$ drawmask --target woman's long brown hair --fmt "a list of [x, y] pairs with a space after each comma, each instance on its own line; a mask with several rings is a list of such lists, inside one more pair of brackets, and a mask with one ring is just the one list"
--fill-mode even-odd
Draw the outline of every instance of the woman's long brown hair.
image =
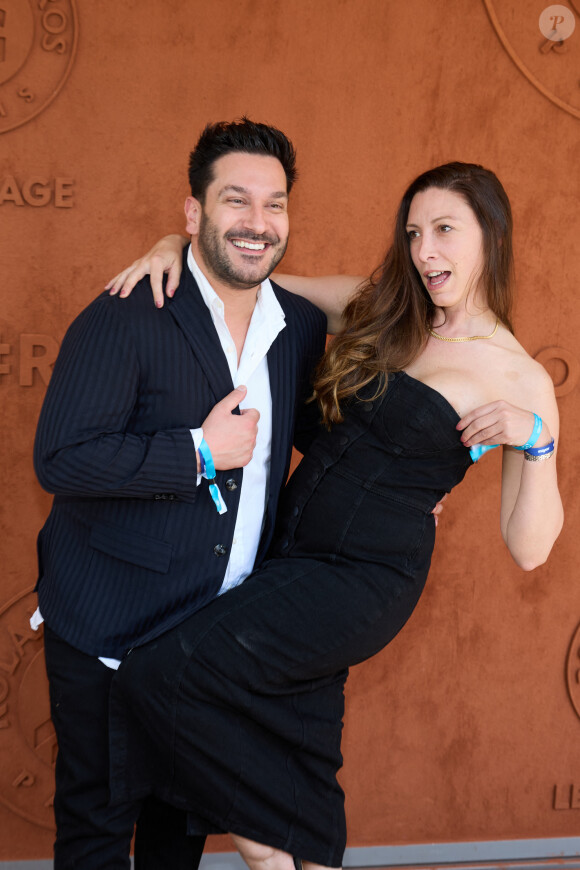
[[331, 342], [320, 364], [315, 381], [315, 395], [321, 406], [323, 419], [327, 426], [344, 419], [341, 406], [372, 381], [376, 381], [373, 399], [379, 396], [386, 390], [388, 373], [403, 370], [419, 353], [424, 346], [436, 310], [412, 262], [406, 225], [411, 202], [415, 195], [430, 188], [448, 189], [462, 196], [475, 214], [483, 234], [483, 267], [480, 279], [489, 307], [510, 331], [513, 288], [512, 221], [509, 199], [494, 173], [478, 165], [455, 162], [434, 168], [415, 179], [404, 194], [396, 216], [393, 242], [382, 262], [345, 308], [343, 329]]

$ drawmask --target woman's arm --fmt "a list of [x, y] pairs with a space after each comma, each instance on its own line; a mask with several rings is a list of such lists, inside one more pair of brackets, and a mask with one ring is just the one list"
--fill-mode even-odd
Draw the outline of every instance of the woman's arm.
[[327, 318], [327, 333], [336, 334], [342, 328], [342, 314], [346, 305], [365, 279], [359, 276], [348, 276], [340, 275], [317, 277], [306, 277], [274, 273], [272, 276], [273, 280], [287, 290], [295, 294], [303, 296], [324, 312]]
[[457, 427], [463, 429], [464, 443], [468, 446], [478, 443], [504, 444], [502, 471], [501, 508], [500, 520], [502, 535], [514, 560], [524, 570], [532, 570], [546, 561], [553, 545], [561, 530], [563, 521], [563, 509], [557, 483], [556, 453], [559, 431], [558, 413], [552, 382], [548, 374], [539, 366], [533, 372], [534, 386], [532, 402], [536, 414], [542, 418], [543, 426], [535, 447], [548, 445], [554, 438], [555, 448], [551, 458], [540, 461], [525, 460], [524, 451], [514, 450], [513, 446], [525, 443], [531, 432], [534, 420], [531, 412], [502, 401], [481, 407], [465, 417]]
[[538, 392], [534, 401], [535, 412], [543, 419], [543, 429], [535, 446], [544, 446], [554, 439], [554, 452], [550, 459], [536, 462], [526, 460], [522, 451], [504, 449], [502, 469], [502, 495], [501, 518], [502, 535], [515, 561], [526, 571], [545, 563], [553, 545], [561, 530], [563, 522], [563, 508], [557, 483], [556, 457], [559, 434], [559, 417], [551, 379], [544, 373], [545, 384]]
[[[164, 299], [163, 282], [164, 274], [168, 275], [165, 293], [168, 297], [172, 297], [179, 283], [181, 271], [183, 249], [189, 242], [189, 238], [178, 234], [166, 236], [156, 243], [143, 257], [139, 258], [109, 281], [105, 288], [113, 295], [118, 294], [124, 298], [130, 295], [135, 285], [149, 273], [156, 307], [162, 307]], [[343, 309], [364, 279], [360, 277], [344, 276], [305, 277], [274, 273], [272, 277], [280, 286], [293, 293], [303, 296], [323, 311], [327, 315], [328, 332], [334, 334], [341, 328]]]

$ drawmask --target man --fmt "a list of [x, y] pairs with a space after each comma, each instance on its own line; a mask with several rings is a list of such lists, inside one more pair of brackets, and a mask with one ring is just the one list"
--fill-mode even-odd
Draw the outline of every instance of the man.
[[43, 618], [52, 715], [59, 746], [56, 774], [55, 814], [57, 825], [54, 868], [128, 868], [130, 840], [137, 815], [136, 867], [192, 868], [197, 863], [204, 841], [185, 837], [185, 816], [159, 804], [108, 806], [108, 693], [113, 670], [127, 650], [165, 632], [220, 593], [242, 581], [263, 556], [271, 538], [279, 492], [287, 476], [298, 408], [308, 393], [310, 372], [324, 345], [325, 319], [316, 308], [267, 281], [285, 251], [288, 237], [288, 197], [296, 174], [293, 146], [279, 130], [245, 120], [207, 126], [190, 157], [191, 194], [184, 205], [192, 246], [185, 254], [179, 293], [159, 312], [151, 305], [149, 281], [143, 281], [127, 303], [103, 293], [76, 319], [65, 337], [40, 417], [35, 448], [35, 467], [42, 486], [55, 494], [52, 510], [39, 537], [39, 620]]

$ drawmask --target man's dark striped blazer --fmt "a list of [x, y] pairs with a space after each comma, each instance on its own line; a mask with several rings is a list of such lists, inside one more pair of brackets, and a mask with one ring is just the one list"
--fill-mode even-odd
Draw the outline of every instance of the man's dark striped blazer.
[[[153, 306], [148, 280], [141, 281], [127, 301], [103, 294], [83, 311], [67, 332], [51, 379], [39, 421], [35, 446], [35, 468], [42, 487], [55, 494], [52, 510], [39, 536], [39, 607], [48, 626], [71, 645], [91, 655], [121, 657], [128, 648], [148, 640], [175, 625], [214, 597], [221, 586], [232, 539], [243, 475], [242, 469], [217, 473], [220, 490], [227, 495], [228, 512], [219, 516], [203, 482], [196, 487], [196, 456], [189, 428], [199, 427], [213, 406], [233, 389], [230, 373], [209, 312], [187, 267], [178, 290], [160, 311]], [[261, 560], [271, 538], [279, 493], [288, 473], [297, 412], [309, 390], [311, 371], [324, 347], [325, 317], [312, 304], [273, 285], [287, 321], [267, 355], [273, 406], [272, 456], [266, 519], [257, 561]]]

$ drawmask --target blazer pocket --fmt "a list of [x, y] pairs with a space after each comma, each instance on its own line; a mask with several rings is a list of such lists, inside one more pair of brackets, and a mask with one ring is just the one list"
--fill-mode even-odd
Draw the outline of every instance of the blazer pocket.
[[89, 541], [90, 546], [110, 556], [156, 572], [164, 574], [168, 572], [173, 552], [173, 546], [165, 541], [148, 537], [136, 532], [101, 523], [92, 526]]

